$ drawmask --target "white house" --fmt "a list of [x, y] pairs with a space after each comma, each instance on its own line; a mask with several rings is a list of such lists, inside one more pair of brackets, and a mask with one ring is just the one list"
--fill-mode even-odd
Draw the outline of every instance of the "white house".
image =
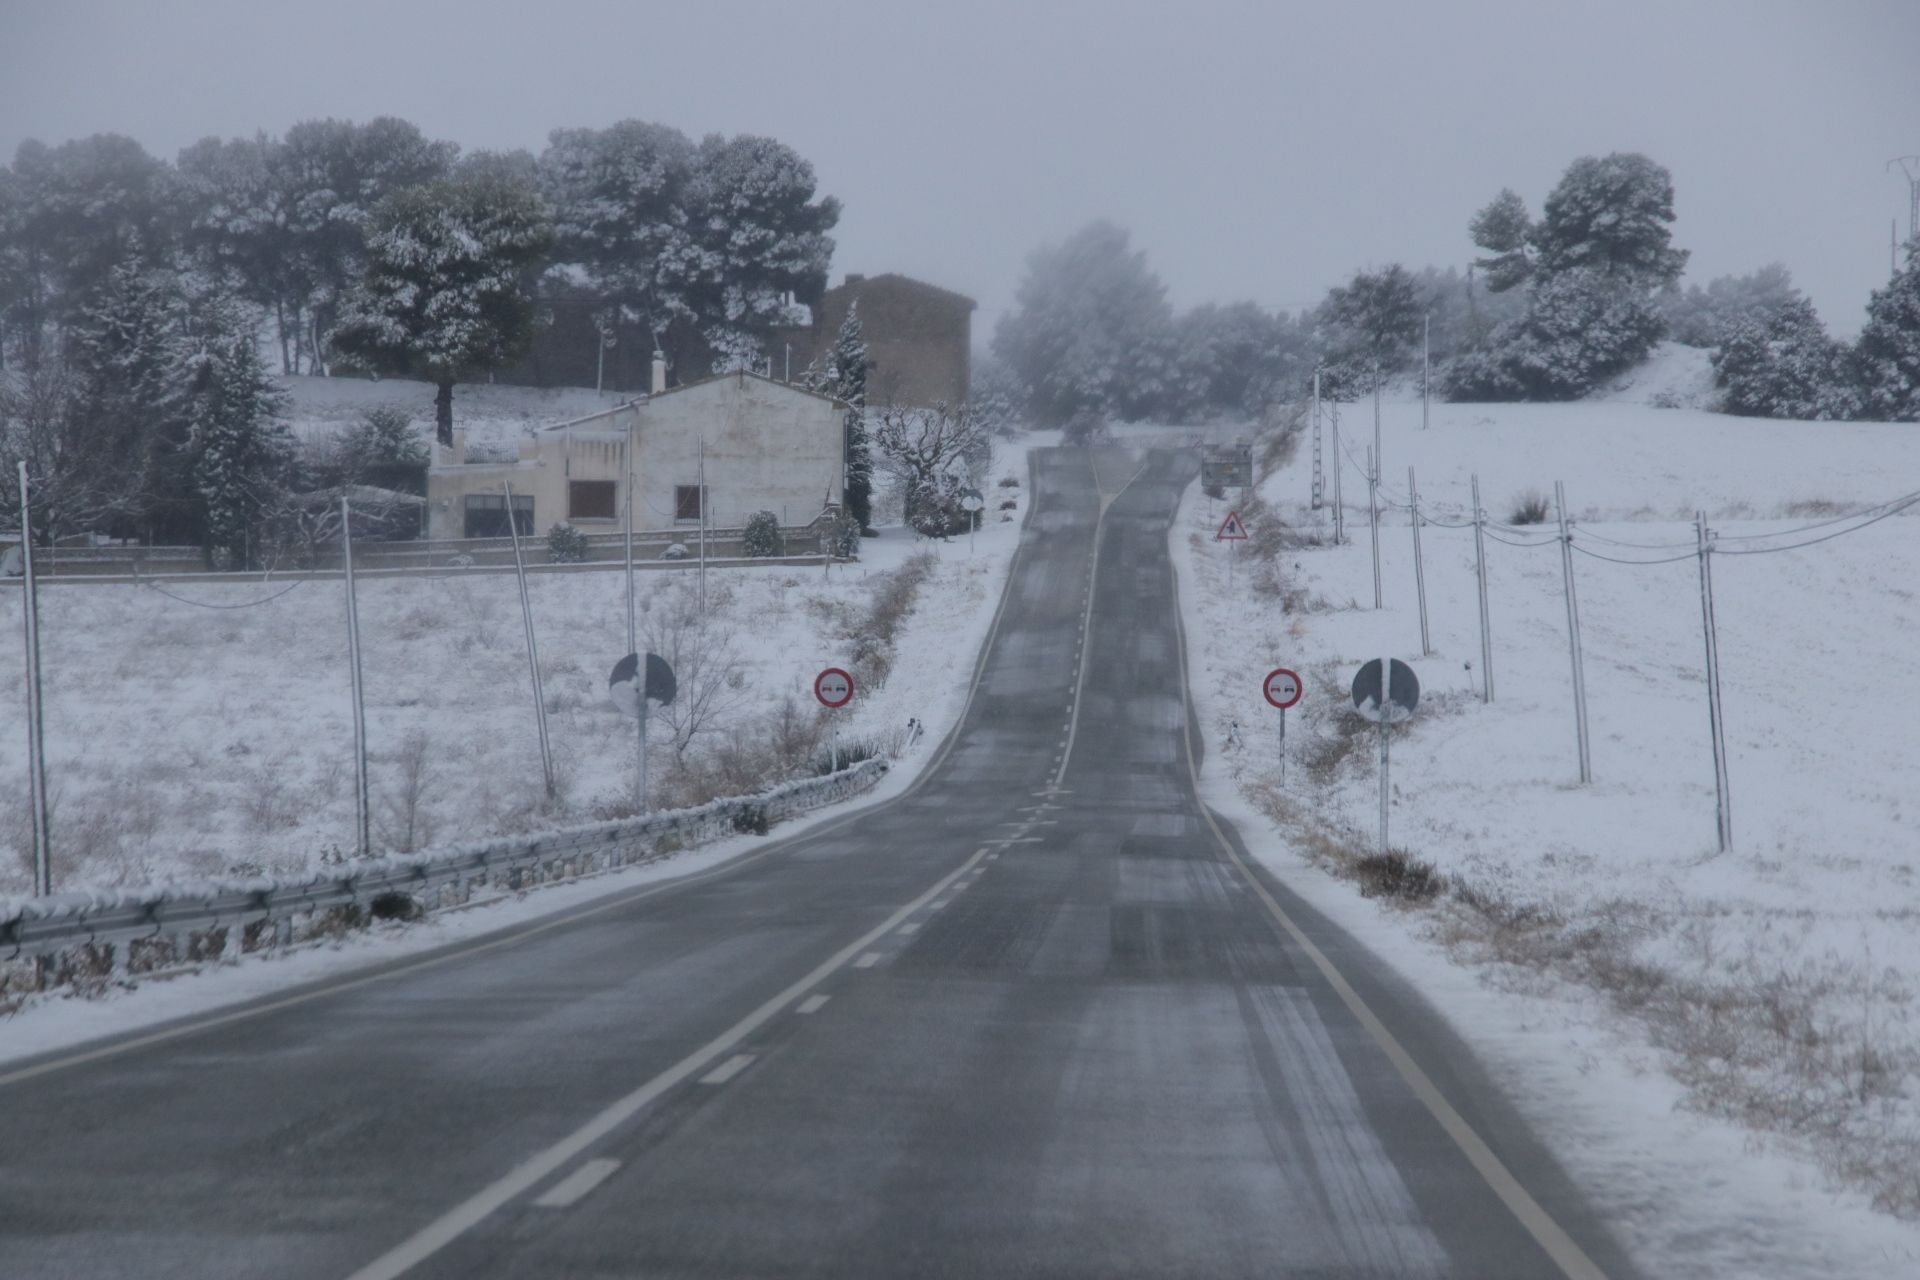
[[[456, 431], [453, 449], [437, 448], [427, 476], [430, 538], [506, 537], [506, 487], [510, 485], [522, 533], [542, 532], [564, 520], [589, 533], [622, 529], [631, 477], [636, 529], [699, 525], [703, 512], [708, 528], [740, 527], [755, 511], [770, 510], [786, 525], [809, 524], [828, 506], [841, 504], [845, 465], [844, 404], [823, 395], [751, 373], [738, 371], [662, 391], [596, 415], [546, 428], [520, 444], [516, 460], [469, 460], [462, 431]], [[704, 452], [705, 493], [699, 487]]]

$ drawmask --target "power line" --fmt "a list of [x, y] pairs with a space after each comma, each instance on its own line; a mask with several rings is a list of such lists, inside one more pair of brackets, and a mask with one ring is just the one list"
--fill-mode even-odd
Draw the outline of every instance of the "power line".
[[140, 576], [136, 567], [133, 574], [136, 583], [175, 601], [206, 609], [229, 610], [256, 607], [276, 600], [305, 585], [308, 579], [297, 580], [273, 594], [251, 601], [227, 604], [197, 601], [162, 588], [149, 578]]

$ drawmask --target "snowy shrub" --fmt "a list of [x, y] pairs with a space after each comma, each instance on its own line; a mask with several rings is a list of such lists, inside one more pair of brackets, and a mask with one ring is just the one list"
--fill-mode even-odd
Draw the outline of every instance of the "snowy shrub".
[[826, 535], [829, 550], [832, 555], [842, 558], [850, 558], [856, 554], [863, 531], [859, 521], [849, 514], [843, 514], [829, 526]]
[[685, 544], [676, 542], [668, 545], [661, 553], [661, 559], [678, 560], [686, 559], [690, 553]]
[[1070, 445], [1092, 446], [1107, 443], [1111, 438], [1111, 431], [1105, 416], [1094, 409], [1081, 409], [1073, 414], [1065, 423], [1062, 429], [1063, 442]]
[[561, 522], [552, 525], [547, 536], [549, 563], [578, 563], [586, 560], [588, 545], [586, 536], [570, 523]]
[[1456, 361], [1446, 377], [1446, 395], [1453, 400], [1567, 400], [1585, 395], [1606, 379], [1647, 358], [1662, 335], [1662, 320], [1644, 292], [1633, 282], [1595, 269], [1575, 268], [1537, 280], [1526, 317], [1498, 327], [1490, 337], [1487, 350]]
[[1514, 525], [1526, 525], [1541, 524], [1545, 522], [1550, 511], [1549, 501], [1539, 490], [1526, 490], [1517, 496], [1510, 514], [1508, 523]]
[[921, 480], [910, 485], [906, 497], [906, 517], [908, 525], [920, 536], [930, 538], [946, 538], [967, 532], [971, 522], [970, 514], [961, 507], [961, 491], [963, 487], [959, 477], [949, 474], [934, 479]]
[[746, 556], [756, 558], [780, 556], [784, 553], [784, 538], [777, 515], [769, 510], [761, 510], [752, 514], [747, 521], [743, 536], [743, 551]]

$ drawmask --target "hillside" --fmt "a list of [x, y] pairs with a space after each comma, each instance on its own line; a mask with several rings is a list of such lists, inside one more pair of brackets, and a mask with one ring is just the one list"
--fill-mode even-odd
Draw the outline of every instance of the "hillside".
[[[1224, 509], [1191, 490], [1175, 536], [1211, 794], [1278, 873], [1329, 910], [1399, 942], [1382, 944], [1503, 1068], [1576, 1173], [1619, 1197], [1608, 1208], [1655, 1275], [1869, 1275], [1876, 1261], [1920, 1255], [1920, 1235], [1868, 1209], [1920, 1216], [1920, 1125], [1913, 801], [1920, 742], [1903, 712], [1920, 701], [1911, 637], [1920, 633], [1919, 507], [1869, 526], [1836, 517], [1920, 490], [1920, 433], [1909, 424], [1763, 422], [1641, 403], [1683, 384], [1684, 357], [1671, 351], [1611, 398], [1566, 405], [1437, 405], [1424, 432], [1417, 399], [1390, 400], [1382, 410], [1387, 500], [1404, 503], [1412, 464], [1426, 515], [1457, 527], [1470, 519], [1469, 476], [1477, 473], [1493, 521], [1564, 480], [1572, 515], [1594, 781], [1579, 783], [1561, 556], [1550, 525], [1494, 528], [1487, 549], [1496, 700], [1484, 703], [1473, 530], [1431, 524], [1421, 531], [1433, 653], [1422, 658], [1410, 517], [1390, 507], [1381, 532], [1384, 608], [1374, 611], [1366, 481], [1350, 456], [1343, 480], [1348, 543], [1332, 546], [1330, 512], [1310, 510], [1311, 440], [1263, 480], [1253, 535], [1284, 543], [1267, 566], [1240, 564], [1231, 593], [1215, 528]], [[1392, 742], [1391, 844], [1445, 882], [1430, 901], [1378, 877], [1361, 883], [1395, 911], [1387, 918], [1324, 875], [1365, 876], [1380, 821], [1376, 734], [1352, 713], [1347, 687], [1360, 663], [1387, 653], [1410, 663], [1423, 684], [1419, 712]], [[1735, 845], [1718, 853], [1694, 510], [1724, 539], [1713, 566]], [[1262, 676], [1279, 665], [1305, 676], [1307, 700], [1290, 715], [1285, 779], [1276, 760], [1277, 715], [1260, 699]], [[1342, 447], [1359, 456], [1372, 441], [1371, 405], [1345, 406]]]

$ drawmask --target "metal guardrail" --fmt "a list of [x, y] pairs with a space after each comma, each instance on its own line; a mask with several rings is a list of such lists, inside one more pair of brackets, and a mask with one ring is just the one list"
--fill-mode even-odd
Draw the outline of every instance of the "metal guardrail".
[[81, 947], [112, 947], [115, 970], [127, 967], [130, 942], [172, 938], [175, 960], [187, 959], [195, 939], [231, 929], [218, 950], [254, 925], [274, 925], [276, 942], [292, 941], [294, 922], [353, 905], [366, 910], [386, 895], [400, 895], [427, 911], [465, 902], [475, 887], [502, 882], [510, 889], [654, 860], [724, 835], [759, 830], [776, 821], [858, 794], [874, 786], [889, 768], [885, 760], [869, 759], [831, 775], [794, 781], [760, 794], [717, 800], [701, 807], [526, 836], [470, 843], [437, 852], [355, 862], [337, 871], [294, 883], [264, 879], [201, 882], [127, 894], [57, 894], [42, 898], [0, 899], [0, 960], [53, 956]]

